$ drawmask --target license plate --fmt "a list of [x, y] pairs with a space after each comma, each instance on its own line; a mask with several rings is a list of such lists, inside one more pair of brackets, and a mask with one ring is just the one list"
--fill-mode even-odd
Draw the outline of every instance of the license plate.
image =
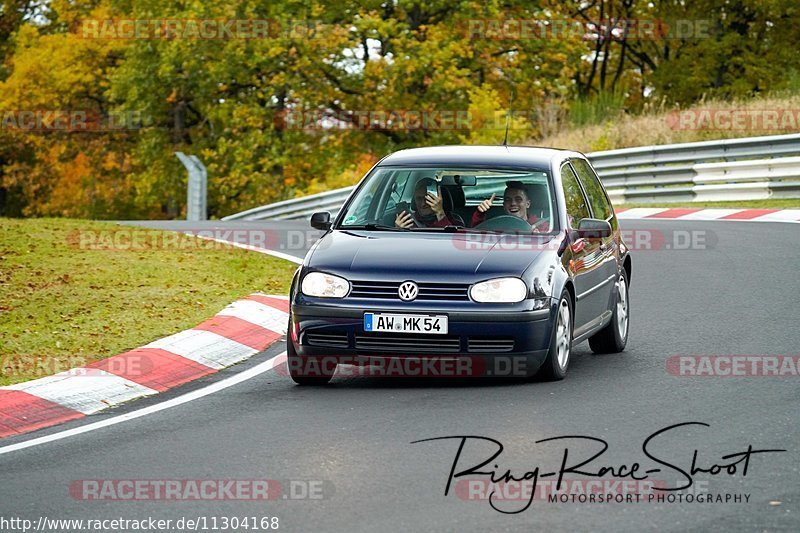
[[419, 315], [399, 314], [377, 313], [364, 313], [364, 331], [369, 332], [421, 333], [424, 334], [448, 334], [448, 319], [447, 315]]

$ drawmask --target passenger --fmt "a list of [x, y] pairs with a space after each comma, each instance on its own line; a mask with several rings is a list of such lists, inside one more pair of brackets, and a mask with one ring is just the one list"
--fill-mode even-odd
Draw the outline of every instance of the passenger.
[[[514, 216], [522, 219], [528, 222], [532, 227], [538, 223], [534, 231], [549, 232], [549, 223], [546, 221], [541, 221], [535, 214], [527, 214], [531, 204], [525, 185], [521, 182], [517, 181], [510, 181], [506, 183], [503, 200], [503, 207], [506, 215]], [[473, 214], [470, 227], [474, 227], [486, 220], [486, 213], [491, 208], [496, 195], [494, 192], [491, 197], [481, 202]]]
[[423, 178], [415, 185], [414, 192], [414, 203], [416, 208], [413, 215], [407, 211], [403, 211], [397, 214], [395, 221], [395, 226], [402, 228], [427, 227], [443, 227], [453, 225], [462, 225], [455, 216], [449, 213], [445, 213], [442, 200], [441, 189], [437, 186], [438, 194], [427, 193], [428, 186], [436, 182], [431, 178]]

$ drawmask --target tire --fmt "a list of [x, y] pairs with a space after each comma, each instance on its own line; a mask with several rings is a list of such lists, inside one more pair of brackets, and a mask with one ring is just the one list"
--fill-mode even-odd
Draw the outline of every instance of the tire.
[[557, 381], [565, 378], [571, 355], [573, 324], [573, 311], [570, 297], [568, 292], [564, 289], [560, 297], [551, 337], [550, 347], [547, 355], [538, 372], [537, 377], [547, 381]]
[[615, 285], [615, 300], [610, 323], [596, 334], [589, 338], [590, 347], [594, 353], [618, 353], [624, 350], [628, 340], [630, 306], [627, 273], [623, 268]]
[[[335, 371], [335, 366], [329, 373], [322, 370], [323, 365], [319, 364], [322, 358], [304, 357], [298, 356], [291, 338], [292, 324], [290, 318], [287, 331], [287, 344], [286, 348], [287, 356], [287, 365], [290, 376], [295, 383], [302, 386], [319, 386], [326, 385], [331, 379]], [[315, 375], [308, 375], [308, 367], [319, 368], [320, 372]], [[318, 364], [312, 366], [308, 362], [315, 359]]]

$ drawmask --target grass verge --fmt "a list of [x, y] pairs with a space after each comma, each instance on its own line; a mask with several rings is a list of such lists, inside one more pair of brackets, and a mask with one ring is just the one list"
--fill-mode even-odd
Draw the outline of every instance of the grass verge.
[[[607, 103], [600, 108], [606, 113], [592, 113], [578, 108], [578, 122], [571, 127], [560, 128], [544, 138], [528, 140], [527, 145], [563, 148], [585, 152], [609, 150], [633, 147], [759, 136], [798, 133], [798, 125], [793, 118], [800, 107], [800, 95], [790, 94], [776, 94], [768, 96], [737, 101], [704, 101], [683, 110], [660, 107], [637, 114], [630, 114]], [[721, 116], [727, 118], [733, 116], [755, 117], [748, 120], [726, 121], [712, 118]], [[765, 120], [771, 114], [777, 114], [782, 118], [775, 123]]]
[[[286, 294], [296, 265], [268, 256], [218, 244], [202, 247], [209, 241], [197, 241], [198, 247], [151, 247], [136, 250], [91, 250], [81, 246], [78, 239], [81, 232], [113, 232], [121, 227], [113, 223], [60, 219], [0, 219], [0, 386], [42, 377], [124, 352], [165, 336], [190, 328], [212, 316], [232, 301], [257, 291]], [[136, 228], [148, 234], [147, 243], [158, 242], [169, 233]]]

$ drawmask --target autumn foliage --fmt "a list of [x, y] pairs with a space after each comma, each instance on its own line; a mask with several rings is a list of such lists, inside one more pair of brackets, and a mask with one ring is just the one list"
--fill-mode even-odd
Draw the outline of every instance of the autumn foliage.
[[[798, 89], [800, 58], [792, 45], [800, 40], [797, 0], [701, 0], [696, 2], [607, 0], [584, 2], [469, 0], [299, 2], [233, 1], [166, 3], [154, 0], [56, 0], [44, 3], [0, 0], [0, 215], [128, 219], [180, 217], [185, 214], [186, 173], [173, 152], [196, 154], [208, 167], [209, 216], [219, 217], [269, 202], [353, 184], [383, 155], [404, 147], [447, 143], [496, 144], [502, 140], [507, 111], [512, 108], [509, 141], [528, 144], [574, 124], [598, 122], [610, 107], [635, 113], [657, 105], [684, 106], [709, 98], [750, 98], [769, 91]], [[203, 21], [230, 21], [229, 26], [203, 26]], [[54, 126], [59, 111], [71, 117]]]

